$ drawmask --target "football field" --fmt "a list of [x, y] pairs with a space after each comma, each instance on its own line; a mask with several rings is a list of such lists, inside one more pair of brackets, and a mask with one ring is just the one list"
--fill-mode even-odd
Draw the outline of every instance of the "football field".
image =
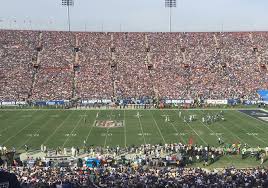
[[[0, 111], [0, 145], [19, 149], [23, 149], [24, 145], [28, 145], [30, 149], [39, 149], [41, 144], [47, 145], [49, 149], [60, 147], [70, 147], [75, 146], [82, 147], [85, 140], [87, 145], [102, 146], [125, 146], [147, 144], [155, 144], [176, 143], [180, 142], [185, 143], [192, 142], [193, 144], [218, 146], [218, 138], [227, 143], [246, 143], [253, 148], [259, 146], [266, 147], [268, 143], [268, 113], [259, 109], [253, 110], [248, 109], [244, 110], [214, 110], [141, 110], [105, 110], [101, 109], [87, 110], [30, 110], [26, 109], [18, 110], [6, 109]], [[203, 117], [212, 116], [220, 113], [225, 118], [220, 118], [210, 123], [203, 122]], [[188, 121], [189, 115], [194, 115], [195, 121]], [[187, 119], [186, 123], [183, 119]]]

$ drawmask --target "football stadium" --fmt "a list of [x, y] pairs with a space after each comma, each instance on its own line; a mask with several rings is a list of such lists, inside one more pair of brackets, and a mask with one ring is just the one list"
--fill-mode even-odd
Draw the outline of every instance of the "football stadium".
[[[204, 187], [218, 188], [255, 187], [268, 187], [268, 96], [268, 28], [266, 23], [261, 21], [268, 18], [267, 12], [263, 9], [268, 3], [264, 1], [257, 2], [222, 0], [215, 2], [206, 0], [202, 3], [194, 0], [148, 0], [148, 2], [120, 0], [93, 2], [85, 2], [77, 0], [61, 0], [56, 3], [51, 1], [37, 3], [31, 0], [22, 4], [15, 0], [6, 3], [6, 8], [0, 7], [0, 187], [13, 188], [55, 187], [60, 188], [93, 187], [136, 187], [140, 188], [175, 187], [187, 188]], [[226, 25], [224, 29], [223, 23], [213, 25], [216, 21], [222, 19]], [[250, 10], [252, 19], [247, 17]], [[149, 19], [151, 24], [145, 24]]]

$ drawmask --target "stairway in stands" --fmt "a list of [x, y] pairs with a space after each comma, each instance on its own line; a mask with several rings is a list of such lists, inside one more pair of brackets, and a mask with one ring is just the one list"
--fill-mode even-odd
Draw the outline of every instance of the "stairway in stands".
[[78, 75], [77, 75], [80, 69], [79, 52], [80, 48], [79, 47], [79, 40], [76, 34], [75, 39], [75, 46], [73, 50], [74, 52], [74, 58], [73, 69], [72, 88], [72, 99], [76, 99], [78, 97], [77, 94], [77, 79]]
[[115, 49], [116, 51], [114, 44], [114, 40], [113, 33], [111, 33], [111, 44], [110, 48], [111, 60], [109, 65], [110, 65], [109, 69], [111, 70], [112, 83], [113, 87], [113, 100], [117, 101], [116, 100], [118, 99], [117, 92], [117, 88], [116, 75], [117, 67], [117, 63], [115, 55]]
[[151, 86], [153, 89], [153, 93], [150, 95], [155, 97], [153, 98], [157, 98], [158, 96], [158, 92], [154, 85], [153, 79], [152, 72], [154, 68], [154, 66], [151, 60], [151, 54], [148, 38], [146, 34], [145, 35], [145, 39], [144, 37], [145, 41], [144, 39], [145, 43], [146, 53], [145, 65], [146, 63], [145, 69], [146, 67], [149, 71], [149, 74], [151, 81], [150, 80]]
[[252, 33], [249, 33], [249, 37], [252, 44], [252, 49], [254, 56], [255, 54], [256, 60], [257, 62], [259, 67], [259, 71], [262, 73], [267, 73], [268, 71], [267, 67], [267, 63], [264, 61], [263, 60], [261, 51], [260, 53], [259, 50], [256, 43], [255, 44], [254, 38]]
[[40, 32], [37, 41], [38, 39], [38, 44], [33, 55], [32, 60], [33, 71], [32, 78], [32, 82], [30, 90], [30, 94], [28, 96], [28, 100], [31, 100], [32, 99], [33, 91], [34, 88], [36, 83], [36, 76], [40, 66], [40, 53], [42, 50], [42, 32]]

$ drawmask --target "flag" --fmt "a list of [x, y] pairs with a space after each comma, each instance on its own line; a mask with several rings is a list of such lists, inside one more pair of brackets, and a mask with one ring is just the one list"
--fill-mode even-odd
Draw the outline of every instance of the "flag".
[[190, 138], [189, 136], [188, 145], [193, 145], [193, 140], [192, 135]]

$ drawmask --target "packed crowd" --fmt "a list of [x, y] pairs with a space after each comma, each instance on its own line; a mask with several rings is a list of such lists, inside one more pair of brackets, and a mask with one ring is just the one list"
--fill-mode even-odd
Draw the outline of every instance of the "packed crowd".
[[33, 31], [12, 31], [0, 30], [0, 92], [0, 100], [18, 100], [22, 101], [28, 98], [31, 93], [33, 71], [32, 63], [32, 59], [35, 55], [35, 48], [37, 45], [36, 40], [37, 42], [38, 33]]
[[33, 94], [31, 99], [36, 100], [48, 100], [46, 99], [55, 100], [66, 100], [72, 98], [73, 79], [74, 69], [73, 71], [74, 53], [73, 48], [75, 44], [75, 37], [71, 34], [67, 32], [43, 32], [40, 38], [41, 48], [39, 55], [39, 59], [38, 66], [39, 64], [39, 69], [36, 74], [34, 85], [32, 93]]
[[[247, 148], [248, 153], [252, 151], [251, 149], [238, 143], [236, 144], [226, 144], [219, 143], [219, 147], [207, 146], [187, 145], [179, 143], [177, 144], [153, 145], [148, 144], [137, 147], [133, 146], [125, 148], [116, 147], [110, 148], [103, 148], [99, 147], [95, 148], [90, 147], [88, 151], [88, 156], [94, 157], [101, 162], [92, 166], [88, 166], [86, 161], [79, 158], [76, 163], [70, 161], [67, 165], [54, 165], [54, 161], [52, 162], [47, 159], [43, 160], [39, 157], [34, 161], [31, 157], [24, 161], [17, 160], [13, 161], [11, 165], [4, 164], [4, 169], [16, 175], [22, 187], [28, 188], [29, 187], [153, 187], [233, 187], [268, 187], [268, 182], [267, 169], [262, 168], [246, 169], [236, 169], [232, 167], [223, 169], [208, 170], [204, 168], [192, 168], [187, 166], [195, 162], [203, 162], [205, 166], [215, 162], [217, 158], [223, 155], [234, 154], [243, 154], [243, 149]], [[268, 150], [264, 149], [263, 154], [267, 155]], [[58, 155], [62, 156], [60, 152]]]
[[268, 81], [266, 62], [268, 58], [267, 50], [268, 34], [264, 32], [214, 33], [108, 33], [58, 32], [14, 31], [0, 30], [0, 87], [5, 88], [0, 91], [0, 100], [18, 100], [31, 99], [35, 100], [68, 99], [75, 97], [87, 99], [138, 98], [153, 96], [176, 99], [181, 98], [193, 99], [198, 98], [223, 99], [232, 98], [257, 99], [256, 89], [266, 89]]
[[119, 166], [117, 167], [104, 167], [91, 169], [87, 168], [69, 167], [62, 168], [52, 167], [43, 168], [37, 167], [32, 168], [16, 167], [9, 169], [11, 172], [15, 173], [20, 183], [22, 188], [45, 187], [67, 187], [65, 188], [88, 187], [94, 188], [101, 187], [117, 188], [124, 187], [139, 187], [143, 188], [172, 187], [176, 188], [180, 187], [184, 188], [193, 187], [213, 187], [217, 188], [234, 187], [243, 187], [247, 188], [254, 187], [268, 187], [268, 181], [267, 170], [262, 168], [246, 169], [241, 169], [229, 168], [209, 171], [201, 168], [189, 168], [169, 167], [165, 168], [143, 167], [140, 166], [135, 168], [127, 166]]

